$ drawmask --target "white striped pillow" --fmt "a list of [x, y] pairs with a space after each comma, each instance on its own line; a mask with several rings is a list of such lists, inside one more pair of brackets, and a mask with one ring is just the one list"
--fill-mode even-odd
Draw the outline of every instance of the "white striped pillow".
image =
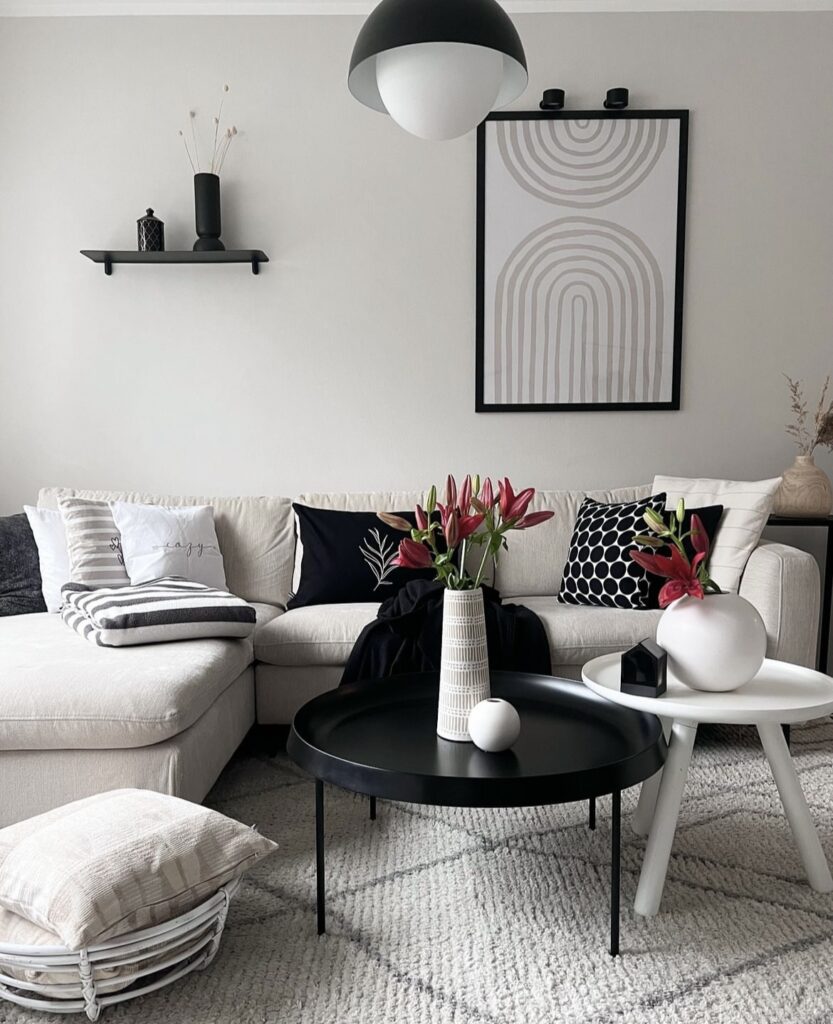
[[734, 481], [714, 479], [696, 479], [656, 476], [653, 483], [653, 492], [666, 491], [666, 509], [674, 509], [680, 498], [684, 498], [687, 507], [692, 508], [711, 505], [723, 505], [724, 509], [711, 549], [708, 565], [711, 576], [723, 590], [737, 591], [747, 561], [758, 543], [772, 508], [775, 494], [781, 482], [781, 477], [758, 481]]
[[122, 587], [130, 584], [121, 547], [121, 538], [108, 502], [71, 497], [60, 498], [59, 507], [64, 520], [70, 564], [70, 581], [92, 587]]

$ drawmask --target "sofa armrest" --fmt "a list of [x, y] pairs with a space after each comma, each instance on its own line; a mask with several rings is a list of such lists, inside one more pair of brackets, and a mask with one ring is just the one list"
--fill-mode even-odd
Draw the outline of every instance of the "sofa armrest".
[[817, 562], [812, 555], [784, 544], [762, 541], [749, 558], [741, 580], [739, 594], [753, 604], [762, 616], [768, 637], [767, 656], [776, 659], [807, 667], [815, 667], [819, 618], [820, 578]]

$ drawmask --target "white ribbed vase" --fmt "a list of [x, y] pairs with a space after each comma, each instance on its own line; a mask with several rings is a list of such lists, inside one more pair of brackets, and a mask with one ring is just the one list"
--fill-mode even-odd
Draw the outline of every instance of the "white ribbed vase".
[[469, 714], [476, 705], [490, 696], [488, 657], [482, 588], [465, 591], [445, 590], [444, 601], [440, 679], [437, 730], [438, 735], [448, 740], [465, 742], [471, 740], [468, 729]]

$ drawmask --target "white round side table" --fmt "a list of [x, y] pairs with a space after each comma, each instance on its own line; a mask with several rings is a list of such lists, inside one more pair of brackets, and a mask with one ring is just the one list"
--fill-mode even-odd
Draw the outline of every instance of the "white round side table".
[[620, 692], [621, 654], [607, 654], [586, 663], [581, 676], [591, 690], [621, 705], [657, 715], [662, 720], [669, 746], [668, 757], [662, 770], [643, 784], [632, 824], [636, 833], [649, 836], [634, 905], [637, 914], [654, 915], [659, 910], [684, 787], [698, 725], [702, 723], [743, 724], [756, 726], [811, 886], [819, 892], [833, 892], [833, 878], [816, 832], [781, 727], [833, 714], [833, 679], [823, 673], [784, 662], [767, 659], [756, 676], [737, 692], [698, 692], [669, 679], [666, 693], [657, 698], [635, 696]]

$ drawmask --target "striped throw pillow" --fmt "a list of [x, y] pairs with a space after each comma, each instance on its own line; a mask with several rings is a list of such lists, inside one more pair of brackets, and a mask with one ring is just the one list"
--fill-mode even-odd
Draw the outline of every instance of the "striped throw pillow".
[[61, 612], [63, 620], [85, 638], [100, 646], [117, 647], [190, 639], [248, 637], [254, 629], [256, 618], [255, 609], [229, 592], [179, 578], [168, 577], [138, 585], [115, 588], [92, 588], [69, 582], [62, 590], [64, 600]]
[[131, 583], [125, 568], [120, 536], [108, 502], [71, 497], [66, 497], [59, 500], [59, 507], [64, 520], [70, 565], [70, 581], [92, 587], [125, 587]]

